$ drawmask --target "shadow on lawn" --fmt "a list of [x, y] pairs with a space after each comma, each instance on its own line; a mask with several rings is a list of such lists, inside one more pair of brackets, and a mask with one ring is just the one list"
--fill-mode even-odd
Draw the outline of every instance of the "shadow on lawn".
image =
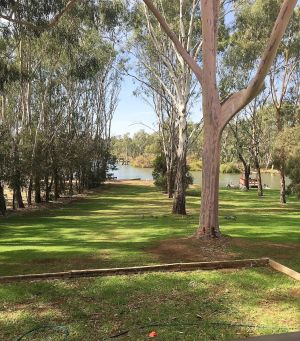
[[[299, 298], [292, 294], [294, 283], [288, 280], [284, 282], [281, 277], [264, 270], [245, 270], [241, 271], [220, 271], [171, 274], [154, 274], [126, 277], [116, 277], [97, 279], [82, 279], [68, 282], [58, 281], [52, 282], [16, 284], [0, 286], [1, 299], [0, 308], [4, 306], [3, 317], [0, 321], [0, 338], [4, 340], [12, 339], [37, 325], [51, 323], [68, 326], [70, 330], [70, 340], [87, 340], [96, 341], [119, 331], [130, 330], [129, 334], [123, 339], [147, 340], [148, 331], [154, 329], [158, 332], [160, 340], [223, 340], [255, 334], [278, 332], [278, 327], [291, 328], [299, 327]], [[265, 325], [274, 326], [269, 328], [229, 327], [226, 323], [250, 325]], [[139, 328], [137, 327], [154, 323], [169, 324], [171, 326], [162, 326]], [[220, 325], [210, 325], [205, 322], [220, 322]], [[183, 326], [190, 323], [195, 325]], [[276, 298], [273, 291], [277, 292]]]
[[[0, 220], [0, 273], [4, 275], [20, 273], [68, 270], [92, 267], [121, 266], [144, 264], [153, 262], [153, 255], [144, 252], [144, 248], [164, 239], [177, 238], [192, 235], [198, 223], [199, 199], [199, 189], [189, 189], [188, 208], [190, 213], [187, 217], [175, 216], [170, 215], [171, 200], [157, 191], [154, 187], [137, 185], [112, 184], [101, 189], [82, 201], [71, 204], [60, 209], [39, 212], [33, 215], [15, 216]], [[221, 190], [221, 226], [223, 233], [237, 237], [268, 242], [298, 243], [300, 239], [300, 231], [298, 224], [299, 214], [295, 213], [300, 204], [293, 203], [282, 208], [277, 202], [277, 192], [273, 191], [267, 192], [263, 199], [256, 198], [256, 192], [248, 192]], [[262, 254], [262, 248], [259, 247], [250, 254], [253, 256]], [[225, 220], [226, 216], [236, 216], [236, 220]], [[267, 210], [276, 212], [276, 220]], [[247, 255], [247, 250], [243, 250], [238, 250]]]
[[101, 193], [82, 201], [57, 210], [42, 212], [38, 215], [17, 216], [2, 220], [4, 226], [0, 227], [0, 256], [1, 268], [0, 273], [4, 275], [29, 272], [70, 270], [76, 268], [135, 265], [150, 262], [154, 257], [143, 252], [144, 247], [152, 242], [169, 236], [171, 232], [174, 238], [181, 236], [187, 231], [186, 225], [193, 226], [190, 217], [172, 217], [167, 214], [171, 202], [167, 199], [162, 199], [160, 193], [156, 192], [154, 188], [138, 186], [120, 186], [116, 187], [111, 186]]

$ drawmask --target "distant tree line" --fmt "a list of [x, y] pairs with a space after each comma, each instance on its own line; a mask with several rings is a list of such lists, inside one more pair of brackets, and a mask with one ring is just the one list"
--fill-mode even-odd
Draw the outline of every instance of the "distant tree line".
[[[1, 22], [0, 39], [0, 212], [5, 214], [7, 203], [4, 194], [5, 185], [13, 193], [12, 208], [24, 208], [26, 201], [28, 205], [52, 199], [57, 200], [62, 193], [71, 195], [75, 192], [81, 193], [85, 189], [95, 187], [102, 183], [106, 178], [113, 160], [111, 154], [111, 122], [118, 103], [121, 81], [118, 70], [120, 59], [116, 45], [119, 18], [122, 14], [121, 9], [107, 1], [90, 3], [74, 8], [64, 15], [53, 30], [32, 30], [16, 22]], [[10, 1], [1, 7], [1, 15], [5, 14], [41, 25], [63, 8], [63, 3], [50, 1], [48, 6], [36, 3], [14, 6]]]

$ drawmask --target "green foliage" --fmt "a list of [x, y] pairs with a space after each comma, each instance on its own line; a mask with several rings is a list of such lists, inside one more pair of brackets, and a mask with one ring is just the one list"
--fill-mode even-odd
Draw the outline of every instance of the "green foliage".
[[153, 170], [152, 174], [154, 182], [154, 185], [160, 189], [161, 191], [166, 192], [167, 190], [167, 168], [166, 161], [165, 157], [161, 154], [155, 158], [155, 159], [153, 163], [154, 170]]
[[[115, 164], [111, 155], [110, 133], [111, 121], [117, 105], [121, 78], [116, 69], [120, 58], [114, 47], [116, 42], [114, 35], [115, 27], [113, 23], [109, 26], [100, 24], [104, 17], [103, 8], [111, 6], [109, 13], [121, 19], [118, 7], [113, 7], [111, 1], [101, 3], [88, 1], [77, 5], [62, 16], [54, 29], [50, 30], [34, 32], [26, 27], [15, 24], [5, 25], [5, 30], [0, 31], [0, 77], [1, 135], [3, 126], [9, 149], [0, 144], [0, 181], [4, 181], [15, 191], [22, 187], [30, 192], [41, 189], [43, 198], [48, 201], [53, 192], [55, 198], [66, 193], [81, 192], [85, 189], [101, 185]], [[67, 1], [32, 1], [14, 5], [10, 2], [5, 2], [2, 9], [4, 15], [8, 13], [41, 26], [65, 7]]]
[[221, 164], [220, 167], [220, 172], [226, 174], [226, 173], [231, 174], [237, 174], [241, 172], [237, 164], [233, 162], [231, 162], [229, 163]]
[[122, 136], [113, 137], [112, 142], [113, 154], [119, 157], [132, 160], [132, 164], [138, 166], [140, 164], [148, 166], [144, 168], [151, 168], [155, 155], [159, 150], [158, 133], [148, 133], [143, 130], [140, 130], [130, 137], [129, 133], [125, 134]]
[[202, 160], [200, 160], [193, 158], [189, 158], [188, 161], [188, 165], [191, 171], [197, 171], [202, 170]]
[[300, 149], [297, 149], [288, 159], [286, 167], [286, 173], [290, 179], [291, 183], [288, 188], [290, 192], [296, 195], [297, 195], [298, 199], [300, 199]]
[[289, 192], [296, 194], [300, 198], [300, 141], [300, 126], [296, 126], [298, 127], [287, 128], [277, 136], [275, 143], [274, 154], [273, 154], [275, 166], [280, 166], [285, 165], [284, 169], [287, 176], [289, 176], [291, 183], [289, 187]]
[[[154, 185], [164, 192], [167, 192], [168, 185], [167, 182], [167, 169], [166, 160], [164, 155], [160, 154], [155, 159], [153, 165], [154, 169], [152, 174], [154, 181]], [[189, 171], [190, 171], [190, 167], [186, 167], [186, 178], [185, 182], [186, 186], [186, 189], [191, 185], [193, 184], [193, 178]]]
[[140, 155], [133, 159], [132, 160], [130, 164], [131, 165], [134, 167], [143, 168], [153, 168], [154, 158], [155, 160], [155, 154], [153, 154], [145, 153], [144, 155]]

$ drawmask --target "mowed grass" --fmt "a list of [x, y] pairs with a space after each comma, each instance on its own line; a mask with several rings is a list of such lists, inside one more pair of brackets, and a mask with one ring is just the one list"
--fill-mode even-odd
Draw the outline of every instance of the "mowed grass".
[[[233, 338], [287, 331], [300, 330], [300, 285], [296, 281], [268, 269], [249, 269], [245, 270], [217, 271], [167, 274], [162, 273], [142, 275], [87, 279], [9, 284], [0, 285], [0, 340], [13, 340], [34, 327], [46, 324], [67, 326], [70, 333], [68, 340], [103, 340], [120, 331], [130, 331], [117, 339], [136, 340], [146, 340], [150, 331], [157, 330], [159, 340], [229, 340]], [[159, 259], [147, 251], [148, 246], [156, 246], [161, 240], [190, 236], [198, 225], [199, 192], [196, 188], [189, 191], [187, 217], [170, 216], [171, 201], [150, 186], [121, 184], [107, 186], [80, 202], [66, 206], [60, 209], [13, 216], [0, 220], [0, 249], [1, 275], [55, 271], [85, 268], [99, 268], [157, 263]], [[241, 242], [229, 246], [238, 254], [237, 258], [270, 256], [300, 271], [299, 245], [300, 241], [300, 203], [289, 197], [289, 203], [283, 206], [278, 204], [278, 191], [267, 191], [264, 198], [258, 198], [255, 191], [221, 190], [221, 231]], [[45, 330], [25, 340], [62, 340], [62, 333]]]

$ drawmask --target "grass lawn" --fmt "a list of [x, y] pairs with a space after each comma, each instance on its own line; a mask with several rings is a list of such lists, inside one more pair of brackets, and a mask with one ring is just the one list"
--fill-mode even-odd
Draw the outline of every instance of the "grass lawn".
[[[82, 201], [54, 210], [12, 216], [0, 220], [0, 275], [32, 273], [88, 268], [97, 268], [149, 264], [163, 262], [169, 254], [170, 261], [186, 261], [221, 257], [239, 258], [269, 256], [300, 271], [300, 202], [292, 198], [286, 206], [278, 204], [278, 191], [266, 191], [264, 198], [257, 198], [256, 191], [221, 190], [221, 230], [228, 236], [225, 248], [220, 249], [218, 245], [212, 255], [206, 253], [207, 247], [199, 242], [191, 244], [185, 237], [192, 235], [197, 225], [200, 199], [196, 188], [189, 191], [187, 217], [176, 217], [169, 214], [171, 204], [169, 199], [158, 192], [151, 186], [121, 183], [107, 186]], [[160, 340], [224, 340], [237, 337], [289, 330], [300, 330], [300, 283], [267, 269], [252, 269], [250, 270], [201, 272], [169, 274], [152, 274], [137, 276], [11, 284], [0, 285], [0, 340], [15, 340], [17, 336], [38, 325], [48, 323], [67, 326], [71, 332], [68, 340], [101, 340], [117, 331], [130, 330], [128, 334], [117, 339], [146, 340], [148, 331], [157, 330]], [[228, 327], [228, 323], [265, 326], [257, 328], [241, 326]], [[49, 340], [62, 340], [57, 336], [53, 331]], [[48, 340], [44, 334], [35, 340]], [[218, 325], [209, 325], [209, 321], [217, 321]], [[161, 326], [150, 326], [159, 322]]]

